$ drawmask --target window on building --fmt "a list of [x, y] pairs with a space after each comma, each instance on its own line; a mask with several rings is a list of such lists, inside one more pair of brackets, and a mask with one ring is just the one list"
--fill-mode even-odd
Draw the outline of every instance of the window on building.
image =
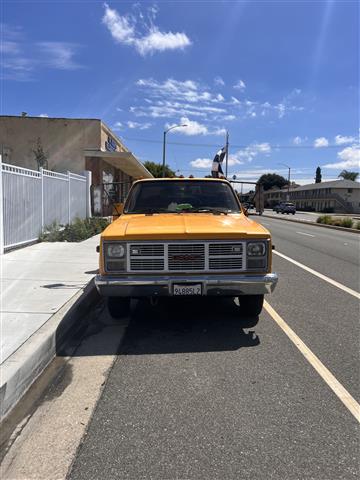
[[353, 191], [352, 187], [351, 189], [350, 187], [348, 190], [348, 193], [352, 193]]

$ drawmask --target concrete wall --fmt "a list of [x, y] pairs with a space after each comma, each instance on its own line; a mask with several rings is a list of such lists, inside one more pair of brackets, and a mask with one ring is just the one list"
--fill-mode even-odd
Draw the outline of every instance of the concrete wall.
[[0, 121], [0, 148], [4, 152], [3, 163], [9, 163], [32, 169], [37, 169], [37, 163], [32, 150], [36, 149], [38, 138], [48, 159], [48, 168], [61, 172], [69, 170], [75, 173], [81, 173], [85, 168], [84, 149], [99, 150], [101, 145], [101, 121], [96, 119], [66, 119], [31, 117], [13, 117], [1, 116]]

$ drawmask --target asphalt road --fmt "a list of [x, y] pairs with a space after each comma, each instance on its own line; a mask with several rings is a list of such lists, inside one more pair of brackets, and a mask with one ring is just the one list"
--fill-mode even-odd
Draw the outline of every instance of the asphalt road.
[[[79, 449], [69, 476], [70, 480], [109, 479], [299, 479], [334, 480], [357, 478], [359, 474], [358, 451], [358, 421], [310, 362], [287, 336], [265, 309], [258, 319], [242, 318], [236, 305], [227, 302], [205, 300], [167, 301], [156, 307], [150, 307], [144, 302], [136, 302], [119, 352], [89, 426], [86, 437]], [[279, 286], [267, 301], [355, 400], [359, 402], [359, 304], [357, 298], [285, 259], [274, 254], [274, 270], [280, 274]], [[259, 220], [272, 232], [277, 251], [359, 292], [359, 239], [357, 235], [264, 218]]]
[[272, 219], [255, 217], [271, 230], [276, 247], [273, 270], [279, 273], [279, 284], [259, 318], [245, 318], [235, 303], [218, 299], [168, 299], [153, 307], [146, 302], [133, 302], [131, 316], [121, 322], [112, 320], [101, 307], [93, 312], [83, 333], [71, 341], [58, 357], [63, 372], [39, 401], [36, 410], [21, 423], [2, 465], [2, 479], [7, 480], [52, 479], [83, 480], [113, 479], [136, 480], [237, 480], [241, 479], [262, 480], [346, 480], [359, 477], [359, 422], [355, 415], [360, 400], [359, 377], [359, 240], [359, 235]]

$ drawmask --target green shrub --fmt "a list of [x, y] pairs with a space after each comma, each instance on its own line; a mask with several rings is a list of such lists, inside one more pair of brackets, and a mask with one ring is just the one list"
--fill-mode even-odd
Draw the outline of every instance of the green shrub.
[[341, 227], [342, 226], [346, 228], [352, 228], [353, 224], [353, 220], [350, 218], [343, 218], [341, 223]]
[[359, 230], [360, 230], [360, 221], [358, 221], [355, 228]]
[[331, 224], [332, 222], [332, 217], [328, 215], [322, 215], [317, 218], [317, 223], [327, 224]]
[[40, 235], [39, 239], [40, 241], [55, 242], [80, 242], [100, 233], [109, 225], [108, 219], [100, 217], [91, 217], [93, 218], [82, 219], [76, 218], [73, 223], [65, 225], [65, 228], [55, 223], [46, 228], [44, 233]]

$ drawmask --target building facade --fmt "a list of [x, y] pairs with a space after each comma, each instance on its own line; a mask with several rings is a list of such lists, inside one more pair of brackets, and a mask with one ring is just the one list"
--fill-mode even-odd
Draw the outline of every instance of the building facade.
[[347, 213], [360, 213], [360, 183], [352, 180], [336, 180], [334, 181], [324, 182], [294, 187], [280, 189], [275, 188], [264, 192], [265, 202], [265, 207], [271, 208], [283, 201], [289, 201], [295, 204], [298, 210], [306, 210], [322, 212]]
[[95, 214], [109, 214], [109, 196], [118, 201], [123, 200], [133, 180], [140, 177], [147, 178], [152, 176], [139, 160], [126, 147], [116, 135], [99, 119], [80, 119], [14, 116], [0, 116], [0, 152], [2, 156], [2, 162], [32, 169], [38, 169], [42, 167], [59, 172], [73, 171], [77, 174], [89, 169], [92, 174], [93, 204], [93, 210]]

